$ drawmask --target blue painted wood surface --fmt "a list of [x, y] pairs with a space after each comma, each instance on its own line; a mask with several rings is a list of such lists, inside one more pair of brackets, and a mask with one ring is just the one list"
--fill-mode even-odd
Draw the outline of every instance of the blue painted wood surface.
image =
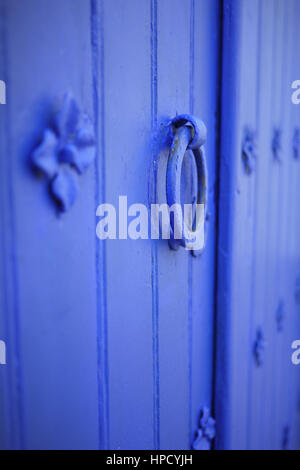
[[1, 25], [3, 41], [2, 72], [7, 83], [7, 104], [1, 108], [1, 212], [5, 238], [2, 245], [4, 262], [4, 301], [0, 308], [6, 325], [3, 334], [7, 342], [9, 364], [1, 370], [9, 389], [5, 394], [5, 408], [9, 418], [6, 423], [4, 446], [11, 448], [98, 448], [97, 337], [97, 320], [95, 253], [95, 187], [93, 173], [89, 172], [81, 178], [81, 194], [71, 212], [58, 216], [43, 180], [39, 181], [32, 172], [29, 162], [30, 153], [48, 122], [56, 99], [62, 98], [64, 92], [71, 89], [82, 107], [92, 114], [91, 50], [90, 45], [90, 12], [85, 1], [39, 2], [30, 0], [26, 3], [1, 1]]
[[[0, 339], [7, 341], [7, 366], [0, 366], [0, 448], [57, 449], [189, 449], [193, 445], [202, 407], [209, 407], [216, 420], [216, 448], [300, 448], [299, 370], [291, 364], [291, 341], [300, 337], [299, 306], [295, 301], [296, 280], [299, 275], [299, 161], [293, 157], [293, 136], [299, 124], [299, 109], [291, 103], [291, 82], [298, 78], [297, 25], [300, 13], [298, 0], [92, 0], [26, 0], [0, 0], [0, 78], [7, 83], [7, 105], [0, 105], [0, 225], [1, 264], [0, 277]], [[96, 235], [96, 207], [103, 202], [118, 205], [119, 195], [128, 195], [128, 203], [150, 204], [157, 196], [159, 161], [167, 158], [166, 123], [177, 114], [191, 113], [203, 120], [209, 132], [205, 146], [209, 176], [208, 235], [205, 252], [195, 259], [187, 250], [171, 251], [166, 241], [146, 240], [97, 240]], [[94, 123], [97, 149], [95, 162], [79, 180], [79, 192], [74, 206], [62, 215], [54, 205], [43, 178], [38, 178], [30, 164], [30, 156], [68, 90]], [[246, 130], [256, 143], [253, 172], [247, 172], [241, 155]], [[281, 151], [274, 156], [274, 134], [281, 130]], [[254, 350], [263, 342], [257, 340], [258, 330], [265, 336], [264, 348]]]
[[[278, 0], [243, 2], [225, 0], [224, 6], [222, 93], [222, 123], [220, 173], [218, 272], [218, 291], [216, 413], [218, 428], [216, 443], [217, 448], [260, 449], [300, 448], [299, 411], [299, 370], [291, 363], [291, 343], [299, 334], [299, 305], [295, 300], [295, 286], [299, 264], [299, 244], [296, 240], [299, 229], [299, 217], [296, 207], [299, 196], [299, 161], [295, 160], [292, 146], [294, 130], [299, 124], [299, 111], [291, 102], [291, 84], [299, 70], [299, 55], [297, 51], [297, 25], [299, 17], [299, 2]], [[251, 128], [257, 138], [255, 168], [252, 174], [246, 174], [241, 155], [243, 136], [246, 127]], [[278, 154], [274, 150], [274, 135], [279, 130], [281, 134]], [[261, 343], [260, 365], [255, 359], [254, 350]], [[265, 341], [257, 343], [257, 331], [262, 332]]]
[[[8, 344], [8, 363], [12, 365], [1, 369], [5, 418], [1, 425], [1, 446], [12, 448], [189, 448], [197, 428], [200, 407], [212, 404], [215, 236], [214, 223], [214, 183], [216, 172], [216, 125], [218, 70], [218, 6], [210, 2], [107, 1], [51, 2], [30, 0], [25, 3], [1, 0], [1, 27], [4, 40], [1, 57], [1, 75], [8, 83], [8, 104], [1, 108], [1, 205], [5, 239], [2, 243], [5, 263], [4, 269], [1, 331]], [[211, 128], [207, 146], [211, 178], [210, 195], [210, 237], [205, 255], [200, 259], [193, 259], [188, 252], [173, 253], [166, 242], [119, 240], [100, 242], [95, 235], [95, 210], [101, 202], [117, 203], [119, 195], [127, 195], [129, 204], [135, 202], [149, 204], [149, 177], [156, 157], [151, 140], [162, 122], [180, 112], [198, 113]], [[65, 214], [57, 214], [43, 181], [31, 172], [28, 159], [63, 94], [70, 89], [80, 107], [94, 119], [98, 152], [95, 164], [80, 180], [79, 194], [73, 208]], [[206, 70], [201, 72], [203, 62]]]

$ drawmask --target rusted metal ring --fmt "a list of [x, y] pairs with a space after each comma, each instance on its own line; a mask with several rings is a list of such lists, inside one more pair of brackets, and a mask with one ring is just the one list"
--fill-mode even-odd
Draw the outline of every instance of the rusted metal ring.
[[171, 123], [174, 128], [178, 128], [183, 126], [187, 126], [192, 128], [193, 132], [192, 138], [188, 145], [188, 149], [197, 149], [203, 146], [206, 141], [207, 135], [207, 130], [205, 125], [202, 120], [192, 115], [186, 114], [181, 114], [172, 119]]

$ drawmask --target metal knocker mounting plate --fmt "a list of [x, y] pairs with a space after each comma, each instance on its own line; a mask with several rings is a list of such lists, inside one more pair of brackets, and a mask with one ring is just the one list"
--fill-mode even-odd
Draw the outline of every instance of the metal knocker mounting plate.
[[[173, 138], [169, 152], [167, 165], [166, 178], [166, 197], [168, 205], [173, 214], [171, 221], [171, 229], [170, 248], [176, 250], [181, 246], [192, 251], [194, 257], [200, 254], [204, 251], [206, 236], [206, 229], [205, 225], [207, 206], [207, 197], [208, 179], [206, 161], [203, 145], [205, 143], [207, 132], [206, 127], [202, 121], [194, 116], [183, 114], [175, 117], [171, 122], [173, 129]], [[184, 210], [182, 210], [181, 197], [181, 180], [182, 166], [185, 153], [189, 148], [192, 152], [195, 163], [194, 167], [196, 172], [195, 178], [197, 182], [197, 190], [192, 204], [184, 205]], [[190, 211], [186, 215], [185, 211], [190, 207]]]

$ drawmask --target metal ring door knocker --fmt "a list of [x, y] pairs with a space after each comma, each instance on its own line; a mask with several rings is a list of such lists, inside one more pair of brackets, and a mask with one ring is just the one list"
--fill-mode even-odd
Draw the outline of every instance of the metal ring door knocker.
[[[170, 247], [176, 250], [181, 246], [192, 251], [193, 255], [197, 256], [203, 252], [205, 246], [206, 234], [206, 229], [205, 224], [207, 208], [208, 179], [205, 152], [203, 146], [206, 140], [207, 132], [205, 124], [199, 119], [191, 115], [183, 114], [175, 117], [171, 122], [173, 129], [173, 138], [169, 152], [166, 177], [166, 197], [169, 208], [173, 207], [173, 216], [170, 221], [171, 229]], [[189, 217], [182, 214], [181, 195], [181, 180], [182, 166], [185, 153], [190, 149], [195, 159], [195, 165], [197, 188], [194, 199], [190, 205], [191, 209]]]

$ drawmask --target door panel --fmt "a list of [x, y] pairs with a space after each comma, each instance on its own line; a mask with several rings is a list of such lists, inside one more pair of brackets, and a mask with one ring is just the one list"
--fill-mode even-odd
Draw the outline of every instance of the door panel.
[[[3, 233], [4, 270], [1, 333], [8, 343], [8, 363], [15, 365], [1, 370], [2, 390], [10, 389], [5, 394], [6, 427], [2, 432], [2, 447], [31, 448], [109, 448], [117, 449], [174, 448], [189, 448], [196, 432], [201, 405], [211, 406], [213, 381], [213, 347], [215, 236], [215, 212], [214, 189], [216, 166], [216, 122], [218, 75], [218, 4], [205, 1], [107, 1], [51, 2], [30, 0], [24, 3], [1, 0], [3, 38], [1, 72], [8, 85], [8, 105], [1, 108], [2, 222], [6, 229]], [[97, 240], [95, 234], [97, 205], [106, 202], [118, 206], [119, 196], [128, 196], [128, 202], [149, 205], [155, 192], [153, 177], [157, 158], [167, 158], [167, 149], [162, 149], [162, 131], [171, 117], [184, 112], [194, 112], [204, 119], [209, 130], [207, 149], [210, 178], [210, 219], [209, 238], [205, 254], [196, 259], [185, 249], [173, 253], [166, 241], [146, 240]], [[97, 144], [96, 164], [80, 178], [79, 194], [73, 208], [62, 215], [52, 203], [44, 179], [39, 180], [30, 168], [30, 155], [59, 107], [65, 91], [71, 91], [78, 104], [94, 121]]]
[[[291, 103], [291, 85], [299, 68], [299, 56], [296, 45], [297, 24], [299, 16], [299, 2], [275, 0], [256, 2], [244, 1], [240, 2], [224, 1], [222, 96], [222, 120], [220, 174], [218, 273], [218, 291], [216, 417], [218, 425], [216, 448], [253, 449], [299, 448], [299, 373], [291, 360], [291, 344], [299, 335], [299, 305], [296, 301], [295, 289], [299, 267], [299, 244], [295, 242], [299, 228], [299, 215], [293, 210], [299, 197], [299, 187], [295, 182], [299, 176], [299, 162], [294, 157], [293, 136], [298, 125], [297, 107]], [[253, 134], [254, 152], [253, 172], [245, 167], [244, 154], [245, 136], [249, 130]]]
[[72, 211], [62, 214], [58, 213], [49, 196], [46, 183], [33, 173], [30, 163], [30, 155], [48, 124], [57, 103], [68, 89], [72, 91], [80, 105], [92, 114], [90, 34], [90, 12], [86, 0], [55, 2], [29, 0], [25, 2], [14, 1], [1, 1], [2, 13], [1, 18], [4, 40], [3, 74], [7, 83], [7, 104], [1, 107], [1, 186], [5, 193], [2, 200], [5, 243], [3, 247], [4, 267], [7, 283], [4, 290], [5, 300], [1, 308], [4, 324], [8, 353], [7, 365], [4, 369], [4, 381], [9, 381], [10, 392], [6, 395], [9, 418], [6, 431], [7, 447], [50, 448], [98, 448], [98, 418], [96, 325], [95, 268], [95, 197], [93, 170], [82, 176], [80, 194]]
[[[150, 5], [144, 2], [103, 1], [95, 3], [93, 13], [97, 36], [96, 49], [97, 59], [94, 63], [97, 73], [95, 84], [100, 90], [95, 96], [99, 130], [99, 159], [102, 163], [98, 167], [99, 204], [105, 201], [118, 207], [119, 195], [128, 196], [128, 205], [135, 203], [148, 204], [148, 170], [151, 159], [149, 148], [150, 116]], [[127, 240], [103, 240], [99, 260], [101, 270], [98, 275], [101, 283], [99, 318], [105, 317], [105, 328], [101, 339], [106, 345], [106, 365], [107, 369], [106, 386], [107, 399], [104, 405], [106, 409], [107, 445], [114, 449], [152, 448], [153, 444], [153, 379], [152, 344], [151, 244], [149, 240]], [[104, 100], [99, 107], [98, 96]], [[105, 296], [105, 302], [101, 303], [101, 296]]]
[[[172, 252], [165, 241], [145, 241], [115, 240], [106, 242], [105, 272], [106, 276], [106, 296], [108, 369], [109, 445], [113, 448], [188, 448], [196, 428], [201, 403], [210, 405], [212, 394], [212, 366], [208, 361], [202, 373], [203, 383], [193, 383], [192, 376], [198, 377], [201, 353], [212, 359], [214, 296], [213, 292], [214, 268], [207, 274], [206, 285], [209, 291], [202, 317], [197, 307], [201, 290], [191, 284], [193, 277], [204, 272], [205, 266], [214, 266], [214, 228], [212, 228], [207, 252], [202, 259], [193, 259], [187, 251]], [[103, 48], [97, 65], [100, 80], [104, 80], [103, 90], [104, 104], [99, 115], [99, 126], [103, 126], [104, 144], [102, 157], [105, 161], [105, 200], [116, 205], [119, 195], [128, 195], [128, 203], [139, 202], [149, 205], [154, 191], [155, 163], [159, 157], [168, 158], [163, 141], [165, 123], [177, 113], [193, 111], [193, 107], [213, 124], [208, 143], [210, 156], [211, 184], [211, 216], [214, 212], [213, 191], [215, 164], [215, 144], [214, 117], [210, 110], [217, 105], [217, 91], [218, 12], [208, 9], [208, 3], [197, 4], [178, 1], [128, 3], [107, 1], [96, 3], [93, 15], [99, 19], [102, 36], [98, 36], [98, 51]], [[205, 94], [200, 86], [194, 86], [196, 70], [201, 60], [205, 61], [208, 55], [205, 51], [208, 42], [215, 51], [201, 80], [210, 84]], [[206, 328], [201, 334], [199, 315]], [[192, 344], [191, 339], [195, 327], [198, 331]]]

